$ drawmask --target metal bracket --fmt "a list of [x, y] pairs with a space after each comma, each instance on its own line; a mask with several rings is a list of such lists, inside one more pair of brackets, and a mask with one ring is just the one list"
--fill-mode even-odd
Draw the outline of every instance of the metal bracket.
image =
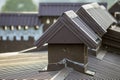
[[92, 76], [96, 75], [95, 74], [95, 72], [90, 70], [87, 70], [86, 69], [85, 74]]

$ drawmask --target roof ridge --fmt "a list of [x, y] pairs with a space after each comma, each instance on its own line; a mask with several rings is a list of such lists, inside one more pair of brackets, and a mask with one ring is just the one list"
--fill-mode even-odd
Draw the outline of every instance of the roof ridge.
[[[60, 30], [63, 26], [60, 25], [65, 25], [66, 28], [70, 30], [73, 34], [75, 34], [76, 37], [85, 44], [90, 47], [95, 48], [97, 47], [101, 40], [101, 38], [92, 31], [93, 30], [85, 26], [86, 23], [82, 23], [79, 19], [77, 21], [73, 18], [76, 18], [76, 20], [78, 16], [77, 15], [73, 10], [68, 11], [64, 12], [61, 16], [57, 21], [55, 24], [51, 25], [51, 27], [46, 31], [45, 32], [39, 39], [39, 40], [35, 42], [35, 46], [36, 44], [39, 48], [40, 47], [51, 39], [53, 35], [54, 36], [57, 32], [58, 30], [59, 32], [59, 28]], [[77, 22], [78, 21], [80, 22], [80, 24]], [[90, 33], [91, 35], [88, 34]], [[83, 27], [80, 27], [81, 26]], [[87, 28], [84, 28], [85, 27]], [[88, 31], [85, 31], [86, 30]]]

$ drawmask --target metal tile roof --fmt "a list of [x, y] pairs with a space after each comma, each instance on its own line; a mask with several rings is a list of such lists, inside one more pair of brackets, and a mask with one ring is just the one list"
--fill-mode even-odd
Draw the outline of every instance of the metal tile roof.
[[17, 25], [26, 26], [33, 26], [40, 25], [41, 24], [39, 18], [38, 19], [38, 14], [36, 13], [0, 13], [0, 26], [19, 26]]
[[77, 12], [78, 15], [80, 15], [78, 16], [82, 18], [85, 23], [86, 21], [86, 25], [87, 23], [99, 36], [103, 36], [107, 31], [106, 31], [110, 26], [111, 24], [116, 23], [118, 22], [107, 12], [107, 11], [104, 6], [100, 6], [99, 4], [95, 3], [90, 3], [92, 4], [87, 4], [82, 6]]
[[[46, 31], [45, 32], [39, 39], [35, 44], [36, 45], [39, 47], [40, 47], [44, 44], [46, 43], [50, 43], [52, 41], [50, 41], [53, 37], [54, 39], [55, 34], [56, 36], [61, 29], [62, 31], [62, 27], [63, 29], [64, 27], [71, 32], [73, 33], [71, 34], [75, 34], [73, 35], [77, 37], [77, 39], [79, 39], [83, 43], [88, 46], [92, 48], [96, 48], [100, 42], [101, 40], [101, 38], [92, 31], [86, 23], [82, 21], [82, 19], [78, 17], [76, 13], [74, 11], [70, 10], [71, 11], [64, 12], [60, 18], [59, 16], [59, 18], [55, 24], [54, 24]], [[73, 38], [68, 34], [69, 35], [65, 37], [69, 38], [69, 36], [72, 40]], [[62, 34], [62, 35], [67, 34], [65, 30]], [[62, 40], [63, 39], [65, 38], [58, 38]], [[55, 41], [58, 42], [58, 40]], [[68, 42], [63, 42], [66, 43]], [[75, 42], [74, 40], [73, 42]], [[69, 44], [71, 44], [70, 42]]]
[[[77, 10], [83, 5], [85, 4], [89, 4], [87, 3], [40, 3], [39, 6], [39, 16], [59, 16], [64, 12], [70, 10], [76, 11]], [[99, 3], [101, 5], [105, 5], [103, 6], [107, 7], [107, 3]]]

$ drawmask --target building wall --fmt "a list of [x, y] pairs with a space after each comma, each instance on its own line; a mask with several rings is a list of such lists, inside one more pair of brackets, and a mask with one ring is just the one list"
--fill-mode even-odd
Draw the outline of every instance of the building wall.
[[56, 63], [64, 59], [65, 58], [70, 59], [70, 60], [85, 64], [86, 64], [88, 59], [87, 54], [87, 47], [83, 44], [48, 44], [48, 62], [51, 63]]
[[17, 28], [14, 28], [14, 30], [10, 30], [9, 26], [6, 31], [5, 29], [4, 31], [3, 27], [0, 27], [0, 37], [2, 37], [2, 40], [7, 40], [7, 38], [11, 41], [13, 41], [14, 37], [16, 37], [16, 40], [20, 41], [22, 36], [23, 38], [23, 40], [28, 40], [29, 37], [32, 37], [36, 40], [42, 35], [43, 31], [42, 30], [42, 26], [44, 25], [41, 25], [39, 29], [36, 30], [34, 27], [29, 27], [29, 28], [25, 30], [23, 26], [19, 31]]
[[7, 40], [9, 39], [5, 40], [0, 40], [0, 52], [2, 53], [7, 52], [11, 52], [23, 50], [29, 48], [33, 47], [34, 45], [33, 46], [34, 40], [34, 38], [33, 37], [29, 37], [29, 38], [30, 39], [26, 40], [21, 39], [20, 41], [16, 40], [16, 39], [15, 37], [13, 41]]
[[[88, 58], [87, 51], [87, 47], [83, 44], [48, 44], [48, 70], [60, 70], [65, 67], [64, 66], [63, 64], [57, 64], [57, 63], [66, 58], [70, 60], [72, 60], [72, 63], [71, 61], [67, 61], [67, 65], [68, 67], [72, 67], [73, 69], [78, 71], [81, 72], [85, 72], [87, 68]], [[77, 62], [78, 64], [75, 63]], [[82, 66], [85, 65], [87, 66]]]
[[41, 25], [40, 28], [36, 30], [36, 29], [33, 28], [35, 27], [30, 27], [26, 30], [23, 28], [19, 30], [18, 30], [15, 28], [14, 30], [10, 30], [9, 28], [6, 30], [3, 29], [3, 27], [0, 27], [0, 52], [3, 52], [1, 53], [6, 52], [11, 52], [18, 51], [33, 47], [34, 45], [33, 46], [34, 42], [42, 35], [43, 32], [42, 27]]

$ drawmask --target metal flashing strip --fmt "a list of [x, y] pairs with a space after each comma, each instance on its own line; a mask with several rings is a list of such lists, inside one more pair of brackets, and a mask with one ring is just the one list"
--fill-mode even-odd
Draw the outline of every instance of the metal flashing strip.
[[103, 60], [104, 56], [106, 55], [107, 51], [103, 50], [100, 50], [96, 57], [97, 58], [101, 60]]
[[65, 58], [66, 62], [72, 63], [78, 65], [82, 67], [85, 67], [89, 64], [84, 64], [79, 62], [73, 61], [69, 59], [66, 58], [66, 60]]
[[67, 68], [64, 68], [57, 73], [57, 74], [53, 76], [50, 80], [65, 80], [65, 78], [74, 70], [71, 68], [65, 67]]

